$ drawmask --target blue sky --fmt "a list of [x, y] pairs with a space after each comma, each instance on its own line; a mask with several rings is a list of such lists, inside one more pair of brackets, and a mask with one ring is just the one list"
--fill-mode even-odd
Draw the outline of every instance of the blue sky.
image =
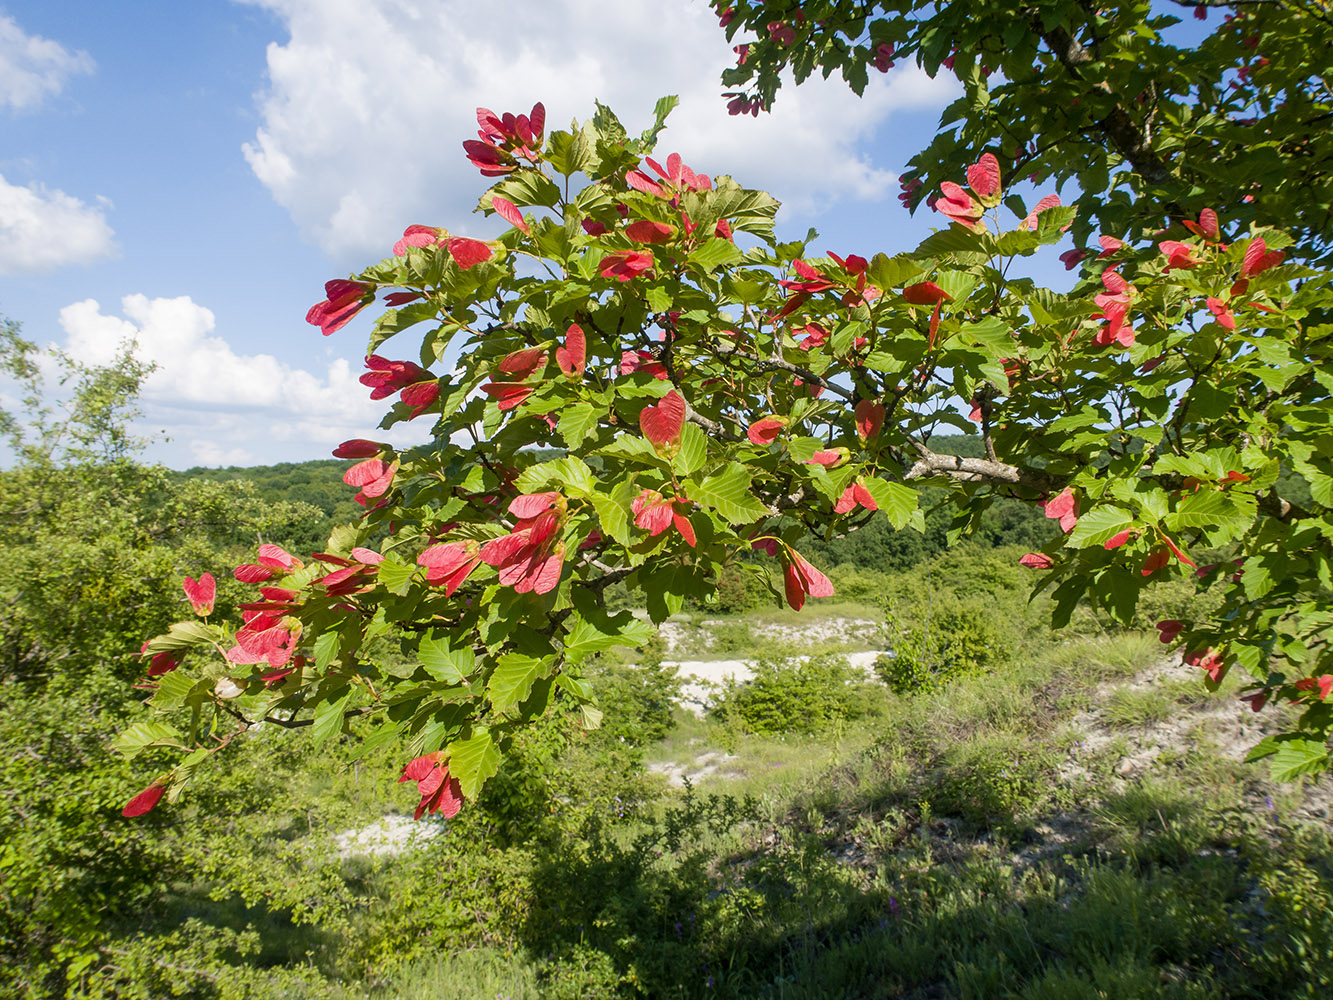
[[460, 151], [478, 104], [517, 112], [542, 99], [554, 124], [588, 116], [597, 97], [635, 128], [645, 124], [656, 96], [676, 92], [683, 101], [658, 149], [677, 152], [702, 173], [729, 173], [784, 200], [782, 234], [821, 230], [817, 249], [862, 253], [908, 249], [942, 219], [924, 212], [911, 219], [896, 201], [898, 171], [932, 133], [954, 85], [902, 66], [877, 79], [862, 100], [836, 82], [784, 89], [773, 116], [728, 118], [717, 74], [735, 58], [703, 0], [613, 5], [587, 0], [519, 0], [500, 6], [437, 0], [161, 0], [128, 4], [0, 0], [0, 313], [21, 322], [28, 339], [58, 345], [83, 360], [102, 361], [128, 336], [160, 367], [145, 386], [143, 432], [165, 431], [147, 457], [174, 466], [261, 463], [322, 457], [344, 438], [370, 434], [382, 412], [357, 382], [370, 321], [364, 316], [327, 340], [303, 320], [325, 281], [383, 257], [406, 224], [425, 223], [490, 236], [493, 225], [469, 214], [485, 184]]

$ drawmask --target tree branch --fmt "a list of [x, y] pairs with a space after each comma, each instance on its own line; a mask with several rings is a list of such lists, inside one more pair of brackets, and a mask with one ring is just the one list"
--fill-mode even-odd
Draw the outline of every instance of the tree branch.
[[1039, 470], [1025, 470], [999, 461], [934, 453], [929, 448], [913, 439], [911, 443], [918, 451], [919, 457], [903, 476], [906, 481], [944, 474], [959, 482], [976, 482], [1022, 486], [1043, 493], [1058, 490], [1065, 485], [1063, 479], [1051, 476]]
[[757, 371], [774, 370], [784, 371], [799, 376], [804, 383], [817, 385], [850, 401], [854, 398], [852, 392], [805, 369], [777, 358], [765, 360], [729, 344], [719, 344], [712, 349], [717, 356], [737, 357], [755, 364]]

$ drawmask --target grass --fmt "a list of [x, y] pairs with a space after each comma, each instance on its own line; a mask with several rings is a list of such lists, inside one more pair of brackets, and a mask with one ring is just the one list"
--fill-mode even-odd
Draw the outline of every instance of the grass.
[[[504, 845], [476, 825], [395, 860], [342, 866], [354, 909], [337, 931], [295, 923], [274, 936], [273, 961], [319, 954], [328, 991], [282, 995], [376, 1000], [440, 998], [858, 998], [1047, 1000], [1156, 997], [1183, 1000], [1327, 996], [1333, 972], [1333, 840], [1327, 828], [1298, 823], [1307, 795], [1300, 787], [1272, 788], [1255, 767], [1237, 763], [1212, 746], [1206, 707], [1234, 703], [1236, 679], [1212, 700], [1195, 678], [1169, 676], [1142, 688], [1136, 678], [1159, 665], [1162, 649], [1153, 636], [1123, 635], [1070, 642], [1019, 658], [1001, 672], [967, 678], [924, 696], [874, 695], [874, 713], [815, 734], [760, 737], [679, 710], [667, 739], [645, 749], [646, 761], [690, 764], [706, 753], [734, 753], [726, 771], [682, 792], [659, 788], [628, 810], [588, 811], [578, 800], [597, 796], [595, 765], [564, 762], [549, 782], [580, 776], [541, 837]], [[1142, 727], [1189, 717], [1181, 736], [1139, 771], [1119, 773]], [[321, 795], [347, 796], [361, 809], [375, 801], [365, 782], [343, 773], [321, 784]]]

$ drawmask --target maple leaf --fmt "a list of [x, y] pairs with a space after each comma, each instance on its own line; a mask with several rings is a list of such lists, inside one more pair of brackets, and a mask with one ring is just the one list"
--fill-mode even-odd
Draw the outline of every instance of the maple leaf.
[[492, 195], [492, 207], [497, 214], [523, 233], [530, 235], [530, 229], [522, 214], [516, 205], [508, 199], [498, 195]]
[[131, 798], [122, 810], [122, 816], [132, 818], [146, 814], [156, 807], [166, 790], [166, 786], [158, 782], [154, 782]]
[[578, 377], [583, 373], [586, 362], [586, 337], [581, 327], [576, 323], [570, 325], [566, 333], [565, 343], [557, 348], [555, 352], [556, 361], [564, 374], [569, 377]]
[[184, 592], [195, 613], [204, 618], [213, 612], [216, 593], [216, 585], [213, 577], [210, 573], [204, 572], [197, 582], [191, 577], [185, 577], [183, 583]]
[[306, 321], [321, 328], [323, 335], [328, 336], [340, 329], [362, 309], [374, 301], [375, 285], [343, 279], [334, 279], [325, 283], [326, 298], [309, 309], [306, 316]]
[[646, 439], [658, 449], [669, 448], [677, 443], [683, 428], [686, 411], [685, 402], [678, 392], [672, 389], [661, 398], [657, 404], [644, 407], [640, 412], [639, 419], [640, 427]]
[[834, 588], [829, 579], [789, 546], [784, 546], [784, 583], [785, 595], [789, 606], [798, 611], [803, 607], [807, 596], [822, 597], [834, 596]]
[[858, 435], [861, 441], [865, 443], [879, 435], [885, 416], [885, 408], [883, 404], [869, 399], [863, 399], [858, 401], [854, 409], [854, 418]]

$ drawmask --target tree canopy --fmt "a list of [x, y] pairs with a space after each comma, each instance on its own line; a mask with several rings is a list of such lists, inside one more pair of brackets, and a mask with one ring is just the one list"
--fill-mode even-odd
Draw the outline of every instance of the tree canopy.
[[1087, 246], [1099, 235], [1135, 241], [1213, 208], [1237, 232], [1253, 226], [1282, 228], [1294, 237], [1293, 255], [1323, 259], [1333, 236], [1333, 96], [1329, 76], [1333, 13], [1316, 0], [1260, 0], [1248, 3], [1088, 3], [1075, 1], [949, 3], [844, 0], [712, 0], [729, 37], [740, 41], [738, 65], [723, 75], [735, 113], [771, 107], [787, 73], [799, 84], [814, 73], [839, 74], [859, 94], [873, 75], [904, 62], [956, 77], [965, 91], [944, 113], [939, 130], [912, 160], [903, 180], [907, 202], [917, 208], [986, 150], [996, 155], [1006, 188], [1021, 178], [1076, 187], [1080, 211], [1073, 230], [1076, 241]]
[[[1332, 712], [1333, 440], [1328, 433], [1333, 290], [1317, 259], [1324, 239], [1320, 213], [1299, 211], [1306, 146], [1273, 145], [1289, 174], [1260, 167], [1229, 116], [1230, 94], [1268, 85], [1239, 26], [1260, 18], [1259, 42], [1290, 20], [1297, 73], [1324, 20], [1283, 3], [1247, 8], [1198, 49], [1212, 59], [1178, 76], [1164, 21], [1140, 5], [1096, 13], [1063, 3], [1032, 11], [920, 5], [901, 11], [828, 3], [736, 5], [722, 20], [765, 30], [742, 60], [769, 102], [780, 66], [842, 68], [856, 87], [869, 59], [916, 55], [931, 72], [951, 58], [973, 97], [953, 111], [962, 122], [917, 159], [945, 226], [905, 255], [777, 240], [773, 197], [654, 151], [675, 99], [664, 99], [648, 132], [631, 137], [610, 108], [548, 134], [542, 104], [523, 115], [478, 109], [478, 138], [463, 142], [466, 158], [493, 182], [478, 204], [509, 227], [489, 242], [414, 223], [383, 261], [329, 284], [306, 318], [329, 336], [378, 303], [362, 383], [393, 406], [383, 422], [434, 420], [431, 442], [402, 452], [370, 438], [344, 442], [335, 455], [360, 460], [345, 474], [366, 514], [307, 555], [266, 544], [233, 575], [256, 588], [238, 623], [219, 620], [193, 580], [186, 587], [198, 615], [149, 640], [142, 654], [159, 668], [151, 703], [163, 720], [136, 724], [118, 742], [127, 755], [167, 753], [173, 760], [126, 809], [132, 816], [179, 795], [219, 750], [260, 726], [309, 728], [319, 741], [369, 723], [365, 747], [398, 746], [424, 811], [456, 812], [498, 771], [516, 733], [559, 701], [577, 707], [589, 728], [601, 721], [580, 665], [601, 649], [639, 645], [689, 598], [707, 598], [724, 571], [780, 566], [785, 600], [794, 609], [834, 588], [809, 559], [809, 540], [855, 530], [872, 519], [924, 531], [919, 487], [948, 489], [957, 507], [953, 534], [966, 534], [1001, 496], [1036, 506], [1061, 530], [1022, 561], [1052, 593], [1056, 625], [1085, 600], [1128, 622], [1145, 587], [1182, 576], [1217, 594], [1216, 613], [1157, 625], [1214, 686], [1233, 668], [1248, 671], [1251, 708], [1282, 700], [1301, 709], [1292, 730], [1257, 747], [1286, 776], [1326, 768]], [[1072, 225], [1103, 236], [1078, 288], [1061, 294], [1011, 275], [1011, 261], [1052, 249]], [[1013, 196], [1017, 176], [1078, 180], [1080, 205]], [[602, 594], [619, 582], [639, 596], [649, 620], [607, 610]], [[936, 450], [931, 439], [948, 427], [977, 435], [971, 455]], [[1301, 76], [1276, 119], [1323, 100]], [[993, 51], [1006, 83], [988, 91], [983, 61]], [[1002, 156], [1006, 128], [1039, 151]], [[201, 743], [201, 719], [231, 732], [219, 745]], [[1043, 86], [1073, 110], [1051, 118]], [[1306, 504], [1280, 486], [1298, 481]], [[1251, 201], [1249, 179], [1269, 182]]]

